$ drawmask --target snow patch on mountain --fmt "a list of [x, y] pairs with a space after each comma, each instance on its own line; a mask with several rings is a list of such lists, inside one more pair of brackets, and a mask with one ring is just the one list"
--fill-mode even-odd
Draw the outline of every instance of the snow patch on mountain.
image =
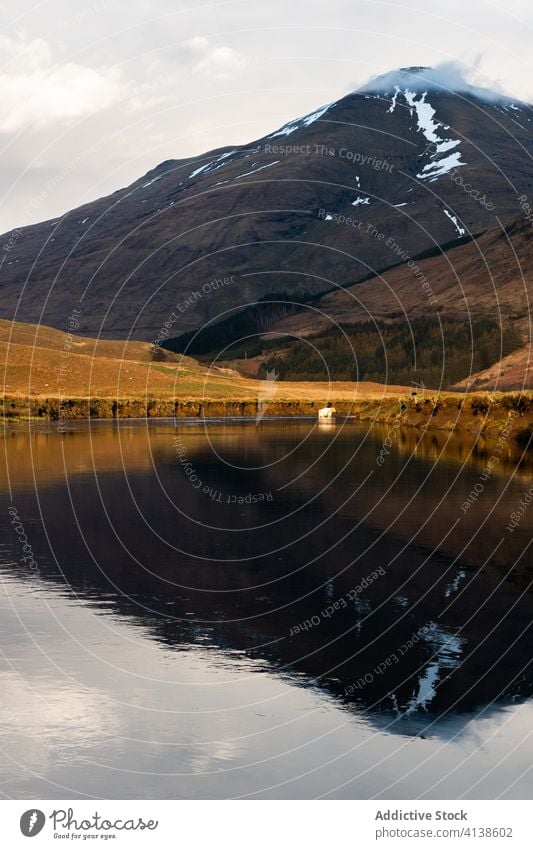
[[439, 177], [458, 167], [466, 165], [467, 164], [461, 161], [461, 152], [455, 152], [457, 153], [450, 154], [444, 158], [436, 161], [432, 161], [424, 166], [421, 172], [416, 175], [418, 179], [428, 179], [432, 182]]
[[443, 125], [438, 122], [434, 121], [435, 110], [431, 106], [426, 100], [427, 92], [424, 92], [418, 100], [416, 98], [416, 93], [406, 88], [403, 93], [406, 100], [409, 105], [416, 110], [418, 122], [418, 130], [422, 131], [427, 140], [434, 143], [439, 143], [442, 141], [436, 131]]
[[417, 131], [422, 132], [428, 143], [426, 150], [423, 155], [429, 155], [430, 160], [417, 175], [417, 179], [436, 179], [451, 170], [466, 164], [461, 161], [461, 153], [457, 151], [452, 154], [448, 152], [460, 145], [460, 140], [444, 138], [442, 134], [447, 128], [435, 118], [436, 111], [426, 99], [428, 92], [423, 92], [418, 98], [415, 92], [406, 88], [402, 93], [412, 112], [416, 113], [417, 121]]
[[400, 93], [400, 89], [397, 85], [394, 88], [394, 94], [392, 99], [391, 104], [388, 110], [387, 109], [388, 113], [393, 113], [395, 109], [398, 95]]
[[141, 188], [145, 188], [148, 187], [161, 179], [161, 176], [157, 176], [142, 185]]
[[211, 172], [217, 170], [227, 164], [226, 160], [238, 151], [235, 149], [220, 155], [214, 159], [194, 170], [189, 176], [190, 179], [202, 173], [206, 174]]
[[239, 179], [243, 177], [255, 174], [265, 169], [273, 166], [280, 163], [281, 159], [276, 161], [272, 162], [262, 166], [256, 169], [252, 166], [252, 170], [249, 171], [235, 177], [235, 179]]
[[465, 234], [465, 229], [461, 227], [456, 217], [452, 213], [445, 209], [443, 210], [444, 214], [451, 220], [455, 227], [460, 237]]
[[269, 139], [275, 138], [281, 136], [287, 136], [299, 129], [303, 127], [308, 127], [313, 123], [318, 120], [331, 108], [336, 105], [337, 101], [327, 104], [317, 110], [316, 111], [285, 125], [275, 132], [268, 136]]

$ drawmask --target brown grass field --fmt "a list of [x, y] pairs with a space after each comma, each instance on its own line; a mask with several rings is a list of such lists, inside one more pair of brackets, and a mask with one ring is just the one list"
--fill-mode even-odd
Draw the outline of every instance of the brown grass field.
[[42, 326], [0, 320], [0, 367], [3, 394], [12, 397], [158, 399], [253, 401], [263, 397], [267, 400], [324, 402], [330, 400], [376, 399], [405, 393], [409, 388], [368, 383], [335, 382], [331, 383], [281, 382], [274, 384], [243, 377], [231, 369], [215, 367], [208, 368], [193, 359], [166, 352], [166, 362], [152, 362], [151, 345], [145, 342], [98, 340], [78, 336]]

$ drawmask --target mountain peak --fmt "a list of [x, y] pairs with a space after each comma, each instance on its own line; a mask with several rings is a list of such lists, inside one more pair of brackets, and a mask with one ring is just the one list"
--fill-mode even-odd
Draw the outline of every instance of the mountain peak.
[[468, 70], [458, 63], [454, 62], [445, 62], [434, 67], [424, 66], [411, 66], [394, 69], [371, 79], [364, 85], [358, 89], [358, 93], [369, 94], [388, 94], [393, 95], [396, 89], [420, 92], [435, 91], [446, 94], [465, 94], [485, 101], [496, 102], [510, 99], [502, 92], [497, 90], [497, 84], [490, 88], [484, 88], [472, 85], [468, 80]]
[[403, 67], [398, 70], [402, 73], [413, 74], [417, 74], [421, 72], [428, 71], [432, 70], [430, 66], [411, 66], [407, 67]]

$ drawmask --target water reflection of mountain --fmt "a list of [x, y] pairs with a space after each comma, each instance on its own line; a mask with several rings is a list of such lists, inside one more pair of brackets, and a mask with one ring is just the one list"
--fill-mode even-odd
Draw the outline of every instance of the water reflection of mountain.
[[[308, 426], [279, 426], [262, 429], [228, 427], [209, 431], [210, 442], [201, 431], [181, 431], [179, 444], [172, 429], [148, 435], [142, 429], [121, 435], [121, 464], [108, 471], [91, 472], [91, 451], [99, 452], [99, 434], [79, 434], [68, 450], [82, 465], [63, 482], [37, 479], [38, 502], [30, 486], [15, 487], [14, 501], [42, 566], [41, 579], [100, 607], [142, 622], [163, 643], [184, 651], [192, 644], [212, 645], [225, 652], [244, 652], [306, 686], [316, 686], [329, 692], [350, 710], [367, 712], [376, 722], [399, 715], [398, 731], [435, 721], [447, 711], [466, 713], [488, 703], [530, 698], [533, 678], [529, 667], [533, 600], [526, 590], [529, 578], [523, 554], [533, 517], [526, 515], [517, 535], [505, 535], [504, 519], [523, 484], [500, 475], [489, 481], [482, 497], [466, 515], [459, 508], [480, 475], [475, 465], [461, 467], [445, 457], [431, 474], [431, 460], [412, 456], [407, 467], [401, 452], [392, 452], [381, 469], [376, 468], [376, 441], [357, 431], [311, 433]], [[10, 455], [12, 469], [31, 462], [31, 452]], [[180, 463], [179, 456], [192, 467], [200, 488]]]

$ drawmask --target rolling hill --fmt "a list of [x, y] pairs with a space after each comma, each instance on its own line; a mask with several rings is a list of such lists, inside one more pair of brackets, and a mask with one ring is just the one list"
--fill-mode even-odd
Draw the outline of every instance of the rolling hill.
[[216, 366], [206, 367], [192, 358], [169, 353], [164, 360], [154, 359], [152, 346], [144, 342], [94, 339], [75, 335], [40, 325], [31, 325], [0, 320], [0, 370], [3, 395], [9, 398], [27, 399], [31, 397], [57, 401], [63, 399], [122, 399], [139, 401], [140, 405], [153, 401], [228, 401], [273, 402], [308, 401], [321, 404], [329, 398], [348, 401], [359, 398], [377, 399], [405, 392], [407, 387], [346, 383], [315, 383], [311, 389], [307, 383], [280, 383], [244, 378], [231, 369]]

